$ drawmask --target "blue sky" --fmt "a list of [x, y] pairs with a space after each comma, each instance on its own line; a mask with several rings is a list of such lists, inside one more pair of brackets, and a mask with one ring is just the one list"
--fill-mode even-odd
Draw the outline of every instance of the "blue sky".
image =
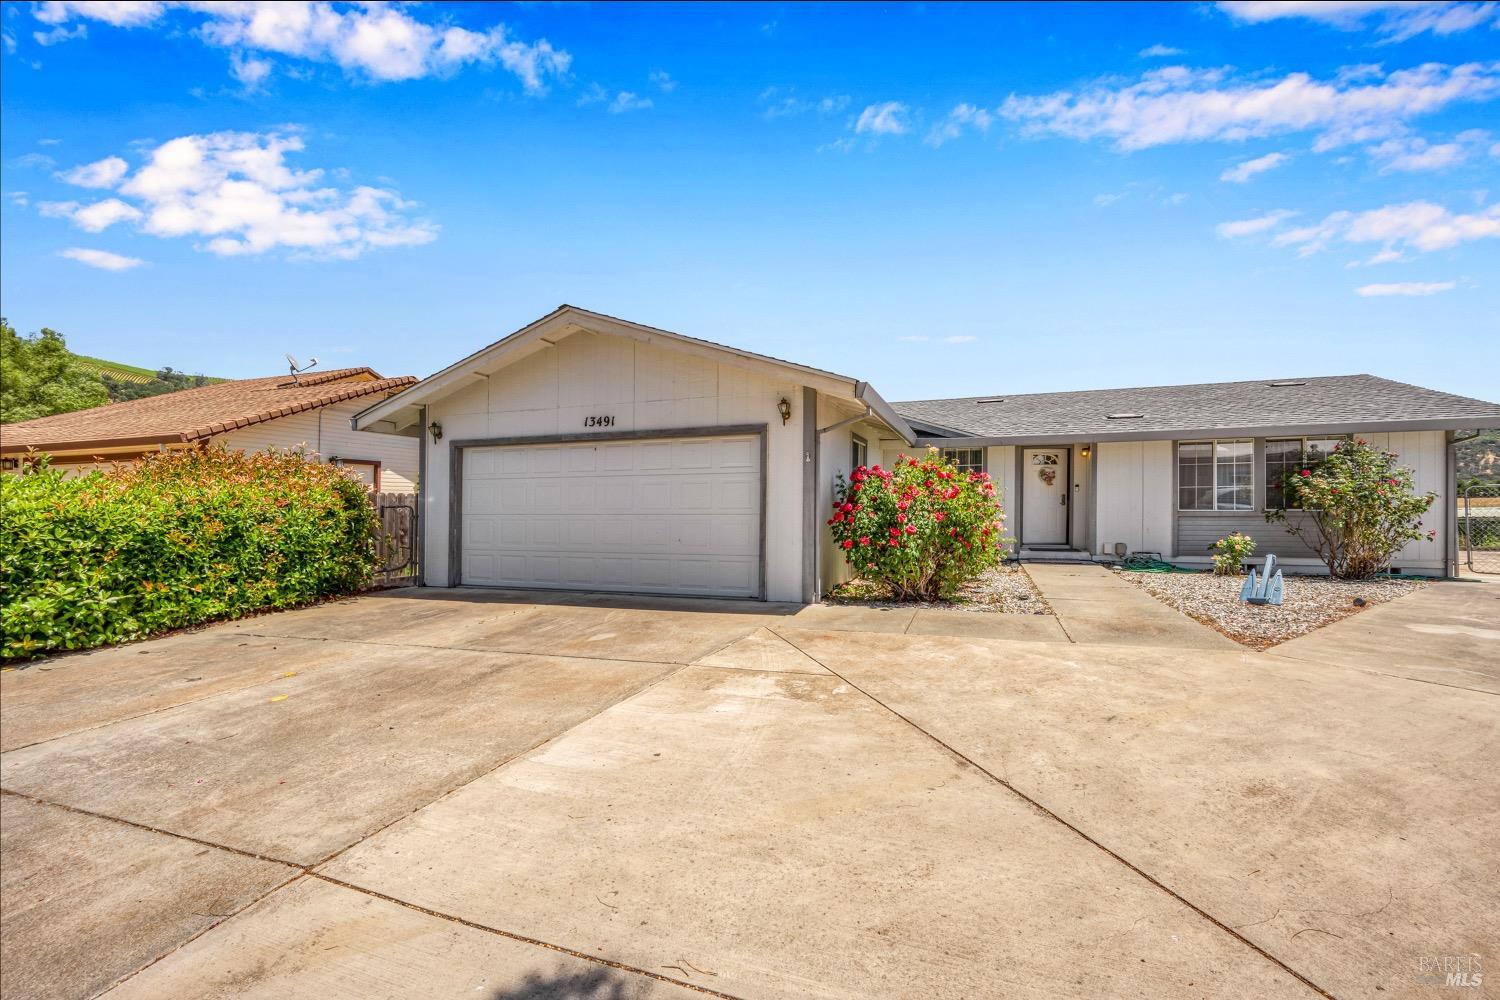
[[1, 282], [4, 313], [22, 332], [56, 327], [80, 353], [239, 378], [277, 372], [284, 352], [423, 376], [566, 302], [865, 378], [892, 399], [1367, 371], [1493, 400], [1500, 397], [1500, 13], [1493, 3], [1247, 3], [1158, 6], [442, 5], [52, 3], [4, 5]]

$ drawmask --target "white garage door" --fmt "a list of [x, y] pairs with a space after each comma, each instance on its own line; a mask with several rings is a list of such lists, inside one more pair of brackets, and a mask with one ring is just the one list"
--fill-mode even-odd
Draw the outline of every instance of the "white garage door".
[[748, 437], [652, 439], [631, 441], [466, 448], [462, 460], [461, 582], [468, 585], [576, 589], [669, 594], [756, 597], [760, 595], [761, 451], [759, 438]]

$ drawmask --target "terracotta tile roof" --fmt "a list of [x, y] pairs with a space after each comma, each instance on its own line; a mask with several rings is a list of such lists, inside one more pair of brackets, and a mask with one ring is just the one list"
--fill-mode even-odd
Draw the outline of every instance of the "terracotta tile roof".
[[0, 450], [10, 454], [32, 448], [43, 451], [191, 442], [236, 429], [355, 398], [400, 391], [418, 380], [411, 376], [384, 378], [367, 366], [304, 374], [296, 381], [289, 375], [229, 381], [161, 395], [0, 426]]

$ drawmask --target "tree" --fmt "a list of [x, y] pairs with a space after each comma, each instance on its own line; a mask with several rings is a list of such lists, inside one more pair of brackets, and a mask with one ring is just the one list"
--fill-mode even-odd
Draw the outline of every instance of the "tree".
[[62, 334], [47, 327], [30, 337], [20, 337], [8, 322], [0, 317], [0, 422], [11, 423], [98, 406], [109, 402], [108, 391], [99, 376], [81, 366], [67, 348]]
[[150, 397], [211, 384], [211, 379], [202, 375], [189, 375], [167, 366], [157, 371], [154, 378], [145, 382], [129, 382], [105, 374], [100, 377], [108, 389], [110, 401], [118, 402]]
[[1397, 455], [1373, 448], [1364, 440], [1340, 442], [1330, 454], [1284, 477], [1282, 493], [1285, 503], [1305, 516], [1289, 520], [1287, 507], [1266, 511], [1266, 521], [1282, 523], [1318, 553], [1335, 578], [1366, 579], [1388, 567], [1391, 558], [1408, 542], [1437, 536], [1435, 530], [1424, 531], [1421, 519], [1436, 499], [1436, 493], [1415, 494], [1412, 471], [1396, 466]]
[[828, 525], [847, 562], [865, 579], [884, 584], [896, 599], [929, 601], [950, 598], [960, 584], [999, 564], [1009, 540], [1003, 537], [1004, 515], [988, 474], [980, 472], [961, 472], [930, 448], [924, 460], [899, 456], [892, 471], [878, 465], [854, 469], [846, 483], [840, 476]]

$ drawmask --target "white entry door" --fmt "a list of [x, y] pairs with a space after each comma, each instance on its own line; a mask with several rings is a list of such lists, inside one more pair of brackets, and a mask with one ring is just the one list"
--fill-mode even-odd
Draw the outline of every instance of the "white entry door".
[[462, 460], [461, 582], [467, 585], [747, 597], [760, 596], [761, 454], [758, 436], [632, 440], [466, 448]]
[[1066, 543], [1068, 509], [1067, 450], [1059, 448], [1024, 449], [1022, 475], [1021, 543], [1025, 545], [1060, 545]]

